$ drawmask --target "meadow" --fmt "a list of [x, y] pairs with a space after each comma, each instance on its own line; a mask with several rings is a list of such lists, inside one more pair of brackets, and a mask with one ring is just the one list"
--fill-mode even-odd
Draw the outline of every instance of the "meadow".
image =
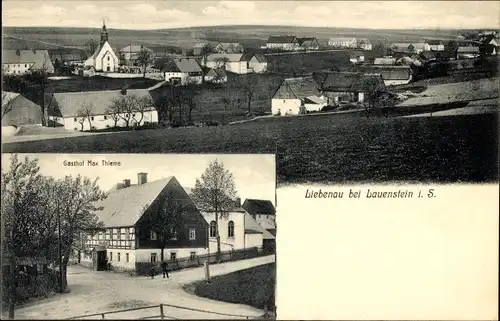
[[375, 117], [367, 118], [360, 115], [345, 114], [263, 119], [237, 125], [199, 128], [184, 128], [134, 131], [95, 136], [87, 136], [3, 144], [3, 152], [109, 153], [277, 153], [277, 179], [280, 184], [313, 182], [343, 184], [350, 183], [418, 182], [422, 183], [477, 182], [492, 182], [498, 180], [498, 113], [479, 115], [436, 117], [395, 118]]

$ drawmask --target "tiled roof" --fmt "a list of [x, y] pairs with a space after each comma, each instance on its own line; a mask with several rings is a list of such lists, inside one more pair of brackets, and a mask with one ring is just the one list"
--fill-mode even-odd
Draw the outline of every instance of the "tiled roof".
[[175, 59], [166, 63], [163, 68], [164, 71], [179, 72], [185, 73], [194, 72], [202, 72], [202, 70], [200, 66], [196, 60], [191, 58], [178, 58], [180, 59]]
[[[40, 106], [31, 101], [18, 93], [8, 92], [2, 91], [2, 109], [7, 108], [8, 112], [4, 115], [1, 122], [3, 126], [10, 126], [33, 125], [42, 125], [42, 115]], [[9, 105], [6, 107], [7, 103]]]
[[297, 39], [295, 36], [291, 35], [288, 35], [284, 36], [269, 36], [267, 43], [285, 43], [283, 44], [292, 43], [298, 40]]
[[[231, 53], [225, 54], [221, 53], [219, 54], [212, 54], [207, 57], [207, 61], [216, 61], [216, 60], [221, 58], [226, 57], [229, 59], [229, 62], [233, 62], [244, 61], [245, 57], [249, 55], [248, 54], [244, 55], [243, 53]], [[251, 56], [250, 58], [247, 59], [251, 59]]]
[[288, 78], [282, 81], [281, 85], [273, 96], [274, 99], [303, 99], [309, 96], [319, 96], [320, 94], [318, 89], [318, 85], [315, 80], [311, 77], [303, 77], [299, 78]]
[[261, 54], [255, 54], [254, 56], [257, 60], [258, 62], [263, 63], [267, 62], [266, 58]]
[[103, 206], [102, 210], [96, 212], [99, 219], [104, 223], [105, 227], [132, 226], [141, 218], [145, 211], [160, 194], [171, 180], [176, 178], [172, 176], [166, 178], [150, 182], [140, 185], [135, 185], [109, 192], [106, 199], [98, 202], [97, 206]]
[[321, 86], [322, 90], [329, 91], [349, 92], [356, 91], [364, 91], [366, 87], [366, 83], [370, 80], [375, 80], [379, 86], [384, 87], [383, 79], [378, 75], [369, 75], [361, 73], [349, 72], [330, 72], [325, 74]]
[[274, 207], [271, 201], [267, 200], [253, 199], [246, 199], [243, 204], [242, 206], [248, 213], [253, 214], [260, 214], [275, 215], [276, 212]]
[[255, 219], [264, 229], [268, 230], [272, 229], [276, 229], [276, 227], [274, 219], [275, 218], [274, 216], [270, 217], [266, 217], [261, 215], [260, 216], [256, 216]]
[[45, 66], [45, 67], [49, 73], [54, 72], [54, 68], [47, 50], [2, 50], [2, 63], [5, 64], [7, 63], [10, 64], [20, 63], [18, 64], [35, 63], [31, 69], [41, 69]]
[[[93, 115], [104, 115], [108, 114], [107, 109], [113, 104], [113, 100], [124, 96], [120, 90], [115, 90], [111, 91], [100, 91], [76, 92], [54, 93], [48, 109], [49, 116], [66, 117], [76, 117], [80, 108], [85, 104], [91, 103], [93, 106]], [[126, 95], [129, 96], [133, 95], [139, 98], [145, 97], [153, 100], [153, 99], [150, 93], [147, 89], [127, 89]], [[154, 106], [151, 106], [151, 110], [154, 110]]]
[[268, 231], [259, 224], [249, 213], [245, 213], [244, 215], [245, 233], [251, 234], [256, 232], [260, 234], [261, 233], [263, 234], [263, 238], [264, 240], [269, 239], [275, 239], [275, 237]]
[[479, 53], [479, 47], [473, 46], [465, 46], [463, 47], [458, 47], [457, 52], [462, 53]]

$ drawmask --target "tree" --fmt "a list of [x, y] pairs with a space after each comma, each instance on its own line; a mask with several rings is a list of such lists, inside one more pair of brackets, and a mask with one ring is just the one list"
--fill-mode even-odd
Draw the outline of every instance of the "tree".
[[84, 102], [80, 107], [77, 112], [77, 116], [79, 119], [78, 121], [81, 125], [81, 129], [83, 132], [83, 126], [86, 119], [89, 123], [89, 130], [92, 131], [92, 124], [91, 120], [93, 116], [93, 111], [94, 107], [92, 103], [86, 102]]
[[133, 114], [133, 118], [137, 125], [140, 126], [144, 118], [144, 116], [145, 112], [149, 111], [154, 104], [152, 100], [149, 96], [145, 96], [141, 97], [131, 97], [134, 101], [134, 111], [135, 111], [140, 115], [140, 119], [135, 117], [136, 113]]
[[111, 118], [114, 122], [114, 126], [116, 129], [118, 121], [120, 120], [120, 116], [119, 116], [121, 111], [120, 108], [121, 108], [121, 104], [120, 100], [112, 100], [112, 102], [110, 106], [106, 109], [107, 114], [110, 115]]
[[215, 59], [214, 58], [215, 65], [216, 63], [216, 68], [221, 68], [225, 70], [229, 61], [230, 61], [228, 57], [226, 56], [222, 56]]
[[228, 211], [234, 208], [235, 205], [234, 200], [236, 195], [236, 191], [233, 176], [231, 172], [225, 169], [223, 163], [216, 160], [209, 163], [200, 179], [196, 179], [195, 187], [192, 192], [192, 198], [195, 204], [197, 204], [201, 210], [208, 212], [214, 213], [215, 217], [216, 227], [217, 253], [217, 261], [220, 262], [221, 258], [220, 236], [218, 226], [219, 219], [226, 218], [228, 217]]
[[192, 123], [192, 111], [196, 108], [202, 89], [196, 84], [188, 84], [188, 85], [184, 87], [183, 91], [182, 100], [183, 104], [187, 105], [188, 109], [188, 123]]
[[44, 62], [40, 69], [35, 70], [28, 76], [38, 87], [38, 93], [40, 96], [39, 98], [42, 116], [42, 125], [45, 126], [47, 122], [46, 118], [45, 103], [45, 95], [49, 86], [48, 75], [48, 66]]
[[13, 100], [11, 96], [6, 92], [2, 92], [2, 112], [1, 119], [3, 119], [6, 114], [12, 111], [13, 107]]
[[383, 83], [378, 80], [374, 77], [368, 77], [364, 82], [364, 91], [367, 95], [367, 100], [368, 104], [365, 104], [366, 115], [368, 118], [372, 111], [382, 111], [387, 118], [388, 114], [388, 111], [395, 106], [395, 96], [385, 90]]
[[164, 250], [169, 240], [176, 239], [183, 226], [183, 215], [188, 209], [185, 202], [176, 198], [172, 192], [168, 192], [165, 198], [165, 201], [158, 211], [153, 211], [150, 222], [152, 226], [152, 230], [156, 233], [161, 251], [160, 261], [164, 261]]
[[93, 55], [97, 49], [98, 45], [93, 39], [90, 39], [85, 45], [85, 46], [90, 54], [91, 55]]
[[147, 68], [152, 62], [153, 61], [151, 53], [143, 47], [141, 47], [141, 51], [140, 51], [136, 61], [143, 69], [143, 78], [147, 77], [146, 76], [146, 72]]
[[235, 115], [235, 110], [240, 108], [241, 106], [240, 91], [239, 91], [235, 82], [230, 82], [225, 85], [225, 94], [221, 99], [221, 101], [224, 107], [224, 114], [223, 116], [224, 118], [228, 107], [231, 108], [233, 116]]
[[[213, 47], [210, 43], [206, 43], [201, 49], [200, 52], [201, 62], [203, 66], [206, 66], [208, 56], [212, 53], [214, 48]], [[202, 82], [204, 82], [204, 73], [202, 77]]]
[[247, 99], [247, 112], [250, 116], [251, 112], [251, 103], [255, 97], [258, 87], [259, 83], [258, 82], [259, 80], [257, 75], [253, 74], [246, 74], [248, 75], [244, 75], [240, 76], [239, 81], [242, 90]]

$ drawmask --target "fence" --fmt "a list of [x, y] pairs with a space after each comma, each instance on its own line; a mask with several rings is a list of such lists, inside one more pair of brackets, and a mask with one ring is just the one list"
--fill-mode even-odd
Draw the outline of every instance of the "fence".
[[[221, 252], [220, 258], [218, 261], [217, 253], [213, 253], [191, 257], [181, 258], [167, 261], [168, 269], [170, 271], [193, 267], [202, 266], [207, 261], [210, 263], [235, 261], [237, 260], [248, 259], [271, 254], [259, 248], [255, 247], [254, 248]], [[156, 273], [160, 273], [159, 262], [155, 263], [147, 262], [136, 262], [135, 269], [136, 275], [150, 275], [152, 267]]]
[[[205, 320], [207, 315], [217, 316], [218, 320], [225, 316], [232, 319], [271, 319], [270, 315], [266, 312], [263, 316], [251, 316], [234, 314], [224, 313], [180, 306], [169, 304], [158, 304], [160, 305], [155, 305], [111, 311], [77, 316], [68, 318], [66, 320], [96, 319], [162, 319], [160, 320], [169, 319], [180, 319], [168, 314], [175, 314], [174, 310], [190, 311], [199, 314], [205, 315]], [[135, 315], [124, 316], [123, 314], [129, 312], [136, 312]], [[166, 307], [170, 309], [170, 313], [165, 311]], [[137, 313], [136, 311], [142, 311]], [[186, 319], [184, 316], [182, 319]]]

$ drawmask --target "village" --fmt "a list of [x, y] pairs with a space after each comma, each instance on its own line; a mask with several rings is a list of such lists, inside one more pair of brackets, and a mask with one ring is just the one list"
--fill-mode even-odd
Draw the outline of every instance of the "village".
[[[41, 126], [60, 130], [26, 130], [33, 133], [68, 132], [94, 132], [146, 128], [224, 125], [265, 117], [289, 116], [353, 110], [363, 111], [392, 110], [398, 105], [411, 106], [422, 104], [422, 83], [427, 82], [425, 89], [445, 83], [455, 83], [458, 91], [468, 90], [469, 82], [496, 77], [498, 62], [498, 40], [496, 31], [466, 32], [452, 40], [421, 40], [417, 42], [395, 43], [372, 43], [369, 38], [339, 37], [321, 39], [291, 35], [270, 35], [264, 45], [247, 48], [239, 43], [219, 42], [199, 42], [188, 48], [173, 48], [156, 51], [131, 38], [129, 45], [119, 49], [113, 45], [113, 34], [103, 20], [99, 43], [91, 39], [80, 49], [42, 49], [34, 48], [3, 50], [2, 66], [3, 70], [2, 129], [3, 136], [23, 135], [22, 127], [29, 128]], [[436, 100], [426, 106], [445, 105], [443, 109], [449, 108], [449, 103], [467, 103], [467, 98], [456, 102], [452, 97], [446, 101]], [[487, 92], [480, 99], [495, 98], [496, 93]], [[403, 108], [406, 112], [411, 113], [411, 108]]]

